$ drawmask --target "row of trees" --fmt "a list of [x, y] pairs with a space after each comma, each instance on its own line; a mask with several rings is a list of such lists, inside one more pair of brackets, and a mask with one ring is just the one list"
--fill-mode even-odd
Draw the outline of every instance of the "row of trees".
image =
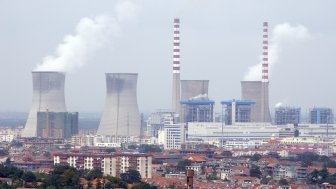
[[53, 170], [49, 174], [41, 173], [25, 172], [19, 169], [8, 164], [4, 163], [5, 164], [0, 164], [0, 177], [6, 178], [10, 178], [14, 181], [12, 185], [8, 185], [5, 183], [0, 183], [0, 188], [9, 189], [26, 186], [34, 187], [44, 189], [79, 189], [84, 187], [84, 183], [80, 179], [86, 179], [88, 188], [93, 187], [93, 181], [96, 180], [96, 188], [99, 189], [103, 188], [107, 189], [116, 188], [127, 188], [127, 184], [133, 184], [132, 188], [137, 189], [137, 188], [150, 189], [157, 188], [141, 181], [141, 176], [138, 171], [134, 170], [130, 170], [125, 173], [122, 173], [120, 178], [109, 176], [104, 177], [102, 173], [99, 169], [85, 170], [78, 170], [72, 167], [68, 166], [55, 166]]

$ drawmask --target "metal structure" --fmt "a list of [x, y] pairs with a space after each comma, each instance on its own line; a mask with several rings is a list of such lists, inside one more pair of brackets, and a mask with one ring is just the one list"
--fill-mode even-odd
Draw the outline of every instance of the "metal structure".
[[191, 100], [181, 101], [183, 111], [182, 116], [183, 114], [182, 121], [182, 122], [186, 123], [191, 122], [213, 122], [214, 103], [216, 103], [214, 101], [206, 99], [207, 100], [200, 99], [202, 100], [198, 100], [194, 99], [196, 100]]
[[208, 96], [209, 80], [181, 80], [181, 100], [189, 100], [195, 98], [203, 98]]
[[61, 72], [56, 72], [34, 71], [32, 72], [33, 86], [33, 97], [31, 109], [24, 129], [21, 135], [23, 137], [37, 137], [37, 112], [66, 112], [65, 98], [64, 93], [65, 73]]
[[281, 125], [294, 124], [296, 125], [300, 123], [301, 117], [301, 108], [293, 107], [279, 107], [275, 108], [275, 117], [274, 124], [277, 125]]
[[125, 136], [140, 136], [140, 127], [141, 123], [139, 111], [137, 101], [137, 73], [106, 73], [106, 82], [107, 92], [105, 106], [99, 127], [97, 131], [98, 135]]
[[52, 112], [46, 111], [48, 112], [38, 112], [37, 115], [37, 137], [50, 138], [48, 137], [55, 138], [69, 138], [74, 135], [79, 133], [78, 132], [78, 112]]
[[323, 108], [313, 107], [309, 112], [309, 122], [312, 124], [333, 124], [334, 122], [334, 117], [333, 110], [330, 108]]
[[221, 102], [224, 115], [221, 116], [224, 118], [225, 125], [233, 125], [237, 122], [243, 123], [247, 122], [251, 122], [251, 106], [256, 103], [255, 102], [251, 100], [238, 100], [232, 99], [234, 100], [226, 100]]
[[242, 81], [241, 84], [242, 91], [241, 100], [253, 100], [257, 103], [253, 106], [252, 105], [251, 120], [253, 122], [272, 122], [271, 116], [269, 108], [269, 83], [268, 54], [268, 22], [263, 22], [263, 29], [262, 52], [262, 76], [261, 81]]
[[174, 24], [173, 51], [173, 73], [172, 92], [172, 110], [176, 113], [180, 115], [181, 113], [180, 96], [181, 98], [180, 89], [180, 20], [179, 18], [175, 18], [174, 20]]

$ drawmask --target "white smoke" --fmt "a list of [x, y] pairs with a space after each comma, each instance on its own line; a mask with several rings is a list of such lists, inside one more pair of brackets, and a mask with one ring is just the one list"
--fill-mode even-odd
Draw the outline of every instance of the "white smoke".
[[[279, 59], [279, 57], [283, 48], [290, 43], [297, 43], [303, 41], [305, 41], [312, 38], [312, 37], [308, 30], [305, 26], [300, 25], [294, 26], [292, 26], [288, 23], [282, 23], [284, 24], [280, 24], [276, 25], [272, 33], [272, 36], [270, 40], [269, 51], [269, 72], [272, 72], [272, 70]], [[260, 61], [260, 63], [253, 66], [249, 67], [248, 72], [245, 74], [244, 79], [246, 81], [257, 81], [261, 80], [261, 69], [262, 64]]]
[[286, 98], [280, 102], [276, 103], [275, 106], [277, 108], [284, 106], [286, 106], [288, 99], [289, 98]]
[[37, 65], [35, 71], [56, 71], [69, 72], [81, 67], [85, 64], [90, 56], [99, 49], [110, 43], [113, 38], [118, 36], [120, 32], [120, 28], [122, 23], [134, 17], [134, 16], [137, 11], [138, 7], [134, 4], [128, 1], [123, 1], [115, 6], [115, 15], [100, 15], [93, 17], [86, 17], [81, 19], [77, 25], [75, 29], [74, 34], [66, 35], [62, 43], [58, 45], [55, 54], [46, 56], [41, 64]]

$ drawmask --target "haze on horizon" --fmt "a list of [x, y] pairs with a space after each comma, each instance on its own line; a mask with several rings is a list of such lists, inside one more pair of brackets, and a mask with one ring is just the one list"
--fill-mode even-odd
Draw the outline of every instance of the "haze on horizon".
[[[251, 66], [258, 64], [261, 53], [262, 31], [262, 21], [268, 21], [272, 31], [276, 25], [287, 23], [293, 26], [304, 26], [309, 32], [309, 40], [298, 41], [289, 39], [282, 47], [270, 76], [270, 104], [271, 108], [280, 102], [290, 105], [301, 106], [303, 114], [306, 108], [318, 106], [336, 107], [334, 82], [336, 78], [334, 73], [336, 58], [332, 52], [336, 47], [336, 27], [334, 23], [336, 2], [329, 0], [317, 1], [310, 0], [286, 1], [256, 1], [223, 1], [219, 0], [209, 1], [169, 1], [142, 0], [132, 1], [139, 9], [133, 18], [117, 26], [121, 28], [117, 36], [113, 36], [104, 46], [96, 49], [85, 59], [86, 63], [67, 74], [65, 94], [68, 111], [102, 112], [105, 99], [105, 72], [138, 72], [138, 100], [140, 111], [148, 113], [157, 109], [170, 109], [171, 103], [172, 61], [173, 17], [181, 18], [181, 79], [210, 79], [209, 97], [216, 101], [216, 108], [220, 109], [220, 101], [225, 99], [240, 98], [240, 82]], [[99, 15], [116, 15], [115, 6], [122, 1], [113, 1], [103, 0], [98, 2], [88, 1], [50, 1], [38, 0], [29, 2], [13, 0], [0, 2], [0, 21], [2, 28], [0, 35], [0, 86], [0, 111], [17, 111], [28, 112], [32, 102], [32, 86], [31, 71], [41, 64], [46, 56], [54, 54], [66, 35], [71, 35], [82, 18], [93, 18]]]

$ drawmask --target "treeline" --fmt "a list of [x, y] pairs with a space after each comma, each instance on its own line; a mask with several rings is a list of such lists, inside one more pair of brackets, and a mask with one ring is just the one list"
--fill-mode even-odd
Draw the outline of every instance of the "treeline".
[[103, 176], [102, 172], [98, 169], [86, 170], [78, 170], [72, 167], [68, 166], [55, 166], [53, 170], [49, 174], [43, 173], [34, 173], [29, 171], [25, 172], [9, 164], [8, 160], [5, 164], [0, 164], [0, 177], [4, 178], [8, 178], [12, 179], [12, 184], [8, 184], [5, 180], [0, 183], [0, 189], [14, 189], [18, 187], [32, 187], [42, 189], [72, 189], [93, 188], [94, 184], [97, 189], [127, 188], [128, 184], [132, 184], [132, 189], [153, 189], [157, 188], [141, 181], [141, 177], [138, 171], [134, 170], [130, 170], [125, 173], [121, 174], [120, 178], [109, 176]]

